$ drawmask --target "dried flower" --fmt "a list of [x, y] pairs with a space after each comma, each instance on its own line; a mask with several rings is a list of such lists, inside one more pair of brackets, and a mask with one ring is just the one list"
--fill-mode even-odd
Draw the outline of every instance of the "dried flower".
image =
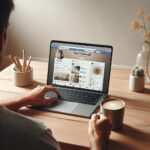
[[141, 26], [138, 22], [134, 20], [131, 24], [131, 28], [132, 30], [136, 30], [140, 28]]
[[150, 14], [148, 15], [146, 15], [144, 10], [144, 6], [140, 7], [140, 8], [137, 13], [135, 20], [131, 23], [131, 28], [132, 30], [143, 29], [144, 31], [144, 36], [146, 40], [146, 41], [150, 42]]
[[143, 17], [145, 13], [144, 10], [144, 6], [141, 6], [138, 11], [137, 14], [137, 16], [142, 17]]
[[150, 31], [147, 31], [144, 35], [149, 41], [150, 39]]
[[150, 13], [146, 18], [146, 19], [150, 24]]

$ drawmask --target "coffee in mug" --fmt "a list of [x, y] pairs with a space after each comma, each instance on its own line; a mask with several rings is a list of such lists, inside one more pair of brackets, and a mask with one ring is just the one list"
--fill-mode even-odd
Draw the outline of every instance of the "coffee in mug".
[[104, 114], [103, 115], [107, 117], [109, 120], [112, 126], [112, 130], [118, 130], [122, 128], [123, 120], [124, 117], [125, 103], [123, 100], [117, 99], [106, 99], [108, 100], [103, 100], [105, 101], [101, 102], [100, 110], [101, 108], [100, 112]]

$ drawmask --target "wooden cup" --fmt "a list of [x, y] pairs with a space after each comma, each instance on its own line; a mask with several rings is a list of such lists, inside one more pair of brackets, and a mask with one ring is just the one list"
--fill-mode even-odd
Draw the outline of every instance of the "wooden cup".
[[21, 72], [17, 71], [14, 67], [13, 70], [13, 77], [14, 85], [21, 87], [23, 87], [31, 85], [33, 82], [33, 68], [31, 67], [30, 66], [28, 70], [24, 72]]

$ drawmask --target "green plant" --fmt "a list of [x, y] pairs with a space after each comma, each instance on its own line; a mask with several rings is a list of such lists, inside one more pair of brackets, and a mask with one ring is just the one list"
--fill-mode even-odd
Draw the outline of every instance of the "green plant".
[[144, 69], [138, 66], [134, 66], [132, 70], [131, 71], [131, 75], [138, 77], [143, 77], [144, 75]]

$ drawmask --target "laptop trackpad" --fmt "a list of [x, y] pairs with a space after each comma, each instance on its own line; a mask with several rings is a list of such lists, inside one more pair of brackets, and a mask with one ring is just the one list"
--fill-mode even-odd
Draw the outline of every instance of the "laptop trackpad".
[[66, 101], [68, 102], [64, 101], [61, 100], [59, 101], [58, 102], [53, 104], [47, 107], [49, 108], [46, 109], [60, 112], [70, 113], [74, 111], [73, 110], [78, 106], [78, 103], [70, 102]]

